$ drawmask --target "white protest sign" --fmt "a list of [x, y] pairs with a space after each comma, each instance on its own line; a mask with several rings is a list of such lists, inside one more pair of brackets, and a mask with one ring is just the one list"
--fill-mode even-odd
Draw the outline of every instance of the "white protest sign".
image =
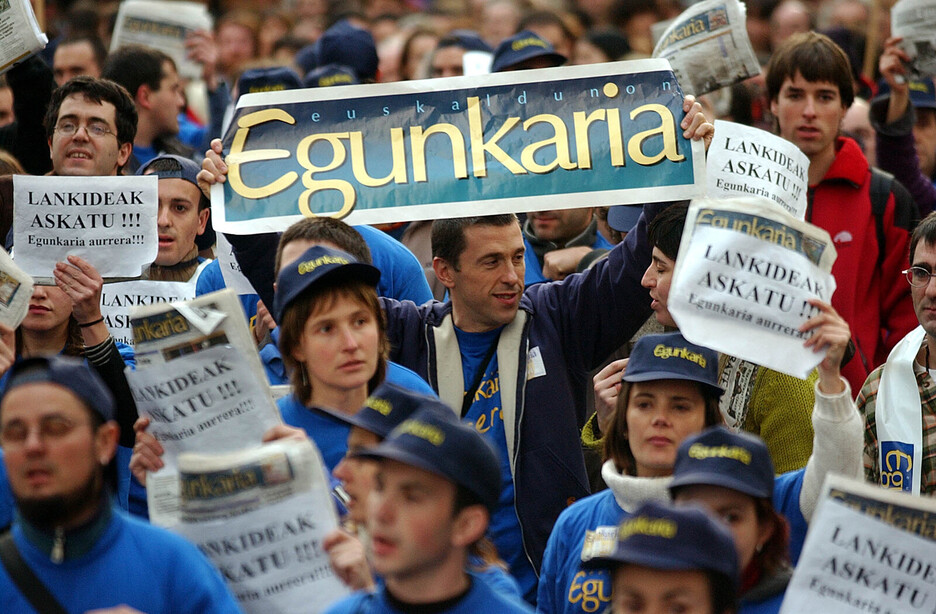
[[326, 473], [320, 456], [310, 441], [281, 440], [239, 453], [226, 455], [186, 454], [179, 458], [183, 507], [181, 522], [172, 529], [194, 542], [219, 570], [243, 609], [248, 614], [278, 612], [319, 612], [350, 592], [335, 575], [322, 544], [326, 535], [338, 527], [337, 516], [331, 498]]
[[706, 156], [707, 196], [717, 198], [753, 195], [771, 199], [798, 220], [806, 219], [809, 159], [795, 144], [762, 130], [718, 119], [715, 123], [715, 135]]
[[51, 282], [55, 263], [66, 260], [67, 255], [76, 255], [90, 262], [104, 279], [139, 277], [147, 266], [155, 260], [158, 251], [157, 232], [157, 176], [73, 177], [14, 175], [14, 256], [18, 265], [38, 281]]
[[813, 297], [829, 303], [835, 288], [831, 268], [837, 254], [826, 231], [797, 220], [769, 201], [751, 197], [744, 199], [721, 200], [697, 199], [690, 206], [668, 298], [668, 309], [686, 338], [694, 343], [804, 379], [824, 356], [802, 346], [808, 336], [797, 329], [817, 311], [807, 301]]
[[240, 295], [257, 294], [252, 285], [242, 272], [239, 264], [234, 255], [233, 247], [225, 237], [224, 234], [220, 232], [216, 234], [216, 244], [215, 248], [225, 286]]
[[190, 282], [167, 282], [143, 280], [130, 281], [104, 284], [101, 297], [101, 311], [112, 337], [117, 341], [130, 345], [134, 344], [130, 315], [130, 307], [160, 303], [169, 303], [193, 299], [195, 295], [195, 284]]
[[33, 290], [33, 279], [19, 268], [5, 250], [0, 249], [0, 322], [9, 327], [15, 329], [21, 324], [27, 313]]
[[[932, 501], [882, 489], [835, 476], [830, 476], [825, 497], [821, 500], [811, 523], [802, 554], [786, 593], [780, 614], [799, 614], [803, 612], [820, 612], [824, 614], [852, 614], [856, 612], [875, 612], [880, 614], [931, 613], [936, 611], [936, 542], [920, 535], [932, 535], [933, 515], [936, 507]], [[842, 486], [829, 488], [831, 482]]]
[[[171, 496], [178, 483], [176, 458], [182, 453], [200, 451], [227, 452], [258, 445], [264, 432], [282, 421], [263, 382], [258, 381], [249, 364], [242, 360], [238, 350], [228, 345], [216, 345], [202, 350], [199, 346], [211, 344], [210, 338], [203, 344], [185, 344], [163, 351], [173, 359], [157, 367], [142, 368], [126, 373], [139, 413], [150, 418], [149, 432], [159, 441], [165, 452], [162, 458], [166, 466], [148, 479], [151, 519], [155, 524], [172, 525], [179, 501]], [[217, 342], [227, 341], [218, 337]]]

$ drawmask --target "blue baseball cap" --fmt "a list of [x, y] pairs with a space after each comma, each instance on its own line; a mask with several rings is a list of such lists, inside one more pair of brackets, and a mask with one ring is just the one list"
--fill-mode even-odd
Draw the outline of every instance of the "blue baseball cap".
[[293, 69], [285, 67], [251, 68], [243, 72], [237, 82], [238, 98], [246, 94], [289, 90], [302, 88], [302, 81]]
[[660, 334], [646, 335], [638, 340], [631, 353], [622, 381], [639, 382], [668, 379], [683, 380], [698, 382], [720, 397], [724, 391], [718, 384], [718, 355], [713, 350], [690, 343], [678, 332]]
[[524, 30], [504, 40], [499, 44], [494, 52], [491, 69], [492, 73], [500, 72], [523, 62], [536, 58], [545, 58], [552, 62], [554, 66], [558, 66], [566, 62], [567, 58], [555, 51], [551, 44], [530, 30]]
[[359, 262], [352, 255], [337, 249], [321, 246], [313, 246], [304, 252], [301, 257], [282, 268], [277, 279], [277, 286], [274, 298], [274, 317], [277, 322], [281, 322], [285, 309], [305, 291], [324, 281], [334, 280], [357, 279], [376, 287], [380, 277], [380, 270], [371, 265]]
[[669, 487], [672, 494], [678, 487], [694, 485], [708, 485], [728, 488], [756, 498], [772, 498], [775, 480], [774, 466], [767, 447], [759, 437], [745, 432], [734, 432], [723, 426], [714, 426], [684, 440], [678, 449], [673, 472], [673, 479]]
[[[912, 80], [908, 82], [910, 102], [916, 108], [925, 108], [936, 109], [936, 85], [931, 78], [922, 80]], [[882, 81], [879, 85], [879, 95], [875, 99], [882, 99], [890, 96], [890, 88], [886, 81]]]
[[609, 207], [607, 221], [609, 226], [613, 229], [622, 232], [629, 232], [635, 227], [644, 208], [638, 205], [618, 205]]
[[374, 39], [369, 31], [353, 26], [348, 20], [340, 20], [323, 33], [314, 46], [314, 53], [316, 66], [322, 66], [330, 64], [337, 64], [351, 67], [361, 81], [376, 78], [379, 62]]
[[583, 567], [612, 567], [622, 564], [631, 564], [661, 570], [692, 570], [716, 572], [730, 581], [736, 591], [739, 584], [739, 564], [733, 537], [728, 528], [701, 508], [693, 505], [675, 506], [670, 503], [651, 501], [642, 505], [620, 523], [617, 533], [617, 545], [612, 553], [585, 561]]
[[354, 71], [349, 67], [336, 64], [329, 64], [314, 69], [307, 73], [302, 81], [303, 87], [310, 88], [360, 84], [360, 81]]
[[440, 411], [436, 408], [424, 408], [397, 426], [382, 443], [375, 447], [360, 451], [356, 456], [367, 458], [395, 460], [440, 475], [472, 492], [492, 513], [497, 508], [502, 488], [500, 466], [497, 453], [492, 446], [473, 426], [460, 422], [453, 411]]
[[451, 32], [441, 39], [437, 48], [452, 47], [458, 47], [467, 51], [481, 51], [491, 53], [492, 49], [480, 36], [476, 31], [465, 29], [458, 29]]
[[[137, 171], [136, 175], [144, 175], [151, 174], [155, 175], [160, 179], [175, 178], [182, 179], [189, 182], [198, 187], [197, 175], [201, 167], [192, 160], [179, 155], [169, 154], [162, 154], [152, 159], [140, 167]], [[178, 170], [155, 170], [151, 172], [147, 172], [155, 162], [165, 159], [171, 159], [178, 163], [180, 167]]]
[[114, 419], [116, 410], [114, 397], [99, 375], [80, 358], [55, 355], [28, 358], [18, 361], [11, 367], [6, 387], [6, 394], [20, 385], [32, 383], [51, 383], [64, 387], [73, 393], [106, 422]]
[[427, 410], [454, 413], [450, 407], [435, 397], [421, 394], [386, 381], [376, 387], [359, 410], [353, 416], [324, 408], [320, 409], [340, 421], [352, 426], [356, 426], [378, 435], [381, 439], [385, 439], [395, 427], [419, 411]]

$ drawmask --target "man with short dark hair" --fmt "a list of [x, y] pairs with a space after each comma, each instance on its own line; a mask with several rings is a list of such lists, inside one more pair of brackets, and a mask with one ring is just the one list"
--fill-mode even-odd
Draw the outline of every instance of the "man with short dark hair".
[[[112, 395], [96, 373], [81, 360], [57, 356], [27, 359], [12, 366], [0, 406], [0, 442], [3, 448], [3, 458], [18, 514], [8, 541], [26, 566], [65, 611], [76, 612], [122, 607], [126, 611], [173, 614], [236, 613], [240, 610], [218, 573], [194, 545], [163, 530], [128, 518], [111, 508], [107, 478], [116, 451], [119, 428], [114, 420], [115, 404]], [[30, 601], [17, 581], [12, 580], [5, 561], [0, 573], [0, 611], [9, 614], [49, 611]]]
[[526, 266], [525, 281], [527, 285], [549, 280], [560, 280], [577, 271], [580, 261], [594, 250], [608, 251], [613, 247], [598, 231], [597, 222], [594, 218], [595, 207], [541, 211], [529, 213], [523, 226]]
[[114, 81], [124, 86], [133, 98], [139, 117], [132, 158], [129, 164], [129, 170], [134, 171], [160, 153], [171, 153], [190, 157], [194, 151], [180, 143], [176, 137], [179, 130], [178, 116], [184, 105], [181, 85], [174, 61], [161, 51], [136, 45], [128, 45], [117, 50], [109, 56], [102, 73], [103, 77]]
[[772, 113], [776, 119], [780, 136], [796, 144], [810, 160], [808, 173], [809, 197], [806, 220], [829, 232], [838, 254], [832, 270], [837, 286], [831, 304], [850, 325], [858, 354], [842, 370], [854, 390], [859, 389], [870, 372], [885, 360], [889, 351], [915, 324], [908, 286], [897, 283], [906, 257], [910, 229], [917, 214], [912, 198], [898, 182], [894, 181], [881, 190], [871, 190], [876, 180], [856, 141], [839, 135], [841, 121], [854, 98], [851, 68], [846, 54], [826, 36], [811, 32], [792, 36], [773, 54], [766, 70], [766, 83]]
[[87, 76], [99, 78], [107, 56], [107, 51], [100, 39], [96, 36], [84, 34], [66, 38], [57, 45], [53, 58], [53, 72], [56, 84], [60, 86], [72, 78], [79, 76]]

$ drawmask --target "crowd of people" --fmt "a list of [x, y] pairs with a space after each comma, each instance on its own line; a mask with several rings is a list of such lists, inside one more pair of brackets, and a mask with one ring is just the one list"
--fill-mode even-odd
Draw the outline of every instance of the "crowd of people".
[[[936, 492], [936, 388], [929, 355], [936, 348], [936, 141], [936, 83], [911, 79], [901, 39], [889, 36], [887, 14], [861, 0], [753, 0], [747, 4], [747, 33], [762, 65], [762, 75], [682, 103], [681, 136], [710, 145], [718, 118], [766, 129], [796, 145], [809, 160], [806, 221], [828, 232], [838, 255], [832, 269], [837, 289], [801, 326], [805, 347], [823, 355], [818, 367], [804, 380], [690, 342], [669, 311], [669, 294], [688, 212], [687, 202], [545, 210], [356, 227], [330, 217], [308, 217], [280, 233], [218, 236], [211, 224], [210, 191], [229, 177], [221, 143], [239, 96], [248, 93], [462, 76], [481, 51], [492, 73], [647, 58], [654, 47], [650, 25], [677, 16], [683, 7], [668, 0], [392, 0], [209, 3], [216, 26], [187, 34], [186, 52], [202, 73], [190, 83], [164, 51], [140, 46], [110, 47], [116, 4], [58, 0], [45, 5], [51, 45], [7, 71], [0, 91], [0, 234], [13, 254], [14, 174], [76, 176], [157, 175], [158, 249], [147, 279], [187, 283], [198, 296], [226, 287], [215, 249], [224, 237], [256, 293], [239, 296], [270, 385], [290, 388], [277, 403], [283, 422], [262, 438], [312, 440], [341, 496], [341, 526], [324, 541], [334, 575], [354, 593], [335, 603], [311, 603], [313, 611], [348, 612], [777, 613], [801, 551], [827, 475], [838, 474], [923, 496]], [[147, 523], [146, 477], [164, 467], [164, 449], [137, 408], [124, 368], [135, 368], [134, 348], [115, 341], [100, 308], [104, 279], [88, 260], [73, 256], [56, 265], [52, 285], [36, 285], [25, 320], [15, 330], [0, 324], [0, 577], [0, 612], [239, 612], [241, 607], [213, 564], [191, 542]]]

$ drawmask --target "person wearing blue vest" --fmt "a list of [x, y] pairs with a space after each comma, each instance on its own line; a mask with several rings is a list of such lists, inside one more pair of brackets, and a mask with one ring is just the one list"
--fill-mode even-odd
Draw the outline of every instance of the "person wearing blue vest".
[[[10, 533], [0, 539], [4, 565], [0, 569], [0, 610], [6, 614], [24, 614], [51, 611], [50, 602], [57, 601], [63, 611], [77, 612], [120, 607], [153, 614], [233, 614], [241, 611], [221, 577], [195, 546], [182, 538], [123, 515], [111, 502], [107, 485], [113, 478], [113, 462], [118, 438], [114, 398], [101, 379], [82, 361], [74, 358], [52, 356], [23, 360], [12, 367], [6, 393], [0, 403], [0, 442], [4, 451], [3, 459], [16, 504], [17, 518]], [[17, 557], [36, 578], [14, 580], [9, 570]], [[46, 588], [46, 598], [26, 597], [21, 587]]]
[[610, 614], [626, 614], [634, 612], [679, 612], [683, 614], [734, 614], [737, 610], [737, 589], [739, 582], [739, 565], [731, 535], [726, 528], [700, 508], [674, 507], [670, 504], [650, 501], [636, 509], [634, 515], [622, 521], [609, 538], [611, 552], [589, 561], [589, 566], [600, 568], [613, 576], [613, 593]]
[[453, 412], [429, 408], [417, 412], [397, 426], [381, 444], [358, 451], [357, 456], [377, 460], [375, 485], [370, 495], [366, 522], [371, 544], [374, 569], [384, 583], [374, 590], [357, 592], [326, 609], [327, 614], [355, 613], [368, 614], [420, 611], [459, 614], [495, 612], [508, 614], [530, 612], [530, 607], [520, 600], [505, 597], [467, 572], [470, 547], [484, 537], [491, 514], [499, 503], [501, 483], [497, 452], [475, 429], [460, 422]]

